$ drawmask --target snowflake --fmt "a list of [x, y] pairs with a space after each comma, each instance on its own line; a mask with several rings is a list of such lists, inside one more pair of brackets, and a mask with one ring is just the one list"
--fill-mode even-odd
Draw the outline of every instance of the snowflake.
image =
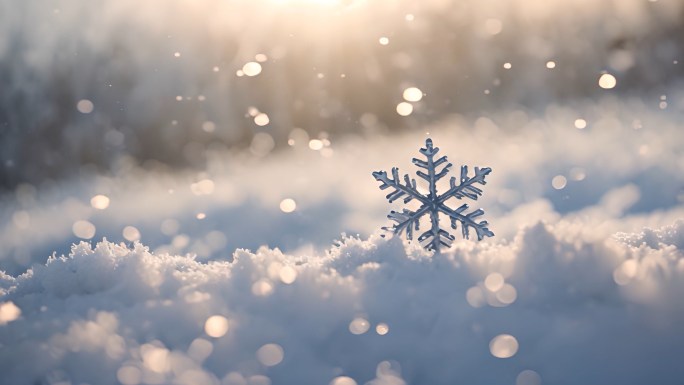
[[[429, 193], [425, 195], [419, 192], [416, 187], [416, 181], [405, 174], [403, 184], [400, 178], [398, 168], [393, 167], [391, 177], [384, 171], [372, 172], [375, 179], [381, 182], [380, 189], [390, 188], [394, 190], [386, 196], [390, 203], [404, 196], [403, 202], [407, 203], [415, 199], [421, 203], [420, 207], [414, 211], [404, 208], [402, 212], [391, 211], [387, 218], [396, 222], [391, 228], [383, 226], [383, 229], [398, 234], [405, 232], [407, 239], [412, 240], [414, 230], [418, 231], [420, 219], [429, 214], [431, 228], [420, 235], [417, 240], [429, 250], [439, 251], [441, 245], [449, 248], [455, 237], [447, 231], [440, 228], [439, 223], [440, 212], [450, 219], [452, 228], [456, 229], [460, 221], [463, 237], [469, 238], [469, 229], [473, 228], [476, 232], [479, 241], [486, 236], [490, 237], [494, 235], [487, 227], [488, 221], [474, 222], [475, 218], [485, 213], [481, 208], [469, 213], [465, 213], [469, 206], [465, 203], [454, 210], [445, 203], [451, 198], [461, 199], [465, 197], [476, 201], [483, 191], [473, 184], [486, 184], [485, 177], [491, 172], [491, 168], [476, 168], [474, 177], [468, 177], [468, 166], [462, 166], [460, 180], [458, 184], [456, 177], [451, 177], [449, 190], [442, 194], [437, 193], [437, 182], [447, 175], [452, 164], [447, 162], [447, 156], [434, 160], [440, 148], [433, 147], [432, 139], [426, 139], [426, 147], [420, 149], [420, 153], [424, 155], [426, 160], [413, 158], [412, 163], [428, 172], [417, 171], [417, 175], [429, 183]], [[446, 163], [438, 173], [437, 169]]]

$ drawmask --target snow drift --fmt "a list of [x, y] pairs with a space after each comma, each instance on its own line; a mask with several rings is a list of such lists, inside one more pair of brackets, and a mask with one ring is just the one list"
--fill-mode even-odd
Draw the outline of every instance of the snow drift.
[[7, 384], [285, 384], [528, 384], [645, 384], [678, 384], [684, 374], [679, 353], [684, 340], [684, 306], [680, 300], [684, 287], [684, 221], [668, 227], [595, 240], [570, 226], [552, 226], [541, 223], [522, 229], [512, 240], [489, 243], [459, 242], [447, 253], [431, 255], [396, 238], [387, 240], [374, 235], [367, 240], [345, 237], [323, 255], [285, 255], [277, 249], [236, 250], [231, 261], [199, 261], [191, 257], [152, 252], [138, 242], [132, 247], [103, 240], [93, 247], [83, 242], [73, 246], [69, 256], [55, 257], [19, 276], [0, 276], [0, 343], [0, 383]]

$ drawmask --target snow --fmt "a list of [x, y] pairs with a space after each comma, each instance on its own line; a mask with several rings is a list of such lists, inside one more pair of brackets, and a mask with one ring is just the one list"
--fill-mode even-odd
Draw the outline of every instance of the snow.
[[[551, 107], [543, 116], [512, 111], [468, 121], [457, 116], [427, 128], [442, 150], [458, 163], [486, 164], [495, 169], [480, 200], [497, 235], [479, 242], [459, 240], [436, 256], [398, 238], [383, 239], [379, 229], [385, 221], [386, 203], [370, 172], [394, 164], [407, 169], [416, 147], [426, 139], [422, 132], [360, 140], [353, 137], [330, 144], [331, 158], [309, 148], [309, 140], [265, 159], [249, 153], [216, 159], [204, 173], [173, 174], [129, 168], [125, 173], [57, 185], [53, 190], [37, 192], [24, 185], [0, 206], [6, 224], [1, 232], [0, 308], [0, 383], [99, 384], [422, 384], [606, 384], [677, 384], [683, 373], [679, 352], [684, 340], [682, 294], [684, 290], [684, 210], [681, 199], [682, 137], [674, 115], [606, 98], [599, 106]], [[578, 115], [588, 123], [581, 131], [574, 126]], [[553, 182], [559, 174], [565, 178], [565, 186]], [[361, 236], [339, 238], [342, 231]], [[91, 240], [79, 244], [78, 234]]]
[[[231, 261], [200, 261], [187, 256], [153, 253], [138, 242], [131, 247], [107, 241], [75, 244], [67, 257], [55, 257], [19, 276], [3, 278], [4, 301], [21, 309], [21, 316], [0, 328], [3, 383], [67, 382], [76, 384], [159, 383], [199, 384], [292, 383], [315, 384], [341, 382], [344, 375], [359, 383], [386, 384], [413, 383], [447, 384], [456, 381], [475, 384], [510, 383], [540, 376], [543, 383], [646, 383], [675, 384], [682, 374], [678, 353], [683, 340], [684, 307], [679, 299], [684, 281], [684, 260], [681, 246], [684, 235], [684, 221], [671, 226], [590, 242], [571, 229], [539, 223], [522, 229], [511, 241], [457, 243], [446, 253], [431, 255], [396, 238], [387, 241], [374, 234], [368, 240], [346, 237], [325, 253], [306, 257], [289, 255], [264, 247], [255, 252], [236, 250]], [[508, 306], [496, 301], [503, 282], [491, 285], [492, 275], [517, 289], [517, 300]], [[637, 262], [630, 281], [618, 286], [613, 279], [614, 272], [630, 259]], [[485, 305], [473, 308], [466, 299], [466, 292], [476, 286], [487, 297]], [[267, 283], [271, 289], [263, 292], [253, 289], [258, 282]]]

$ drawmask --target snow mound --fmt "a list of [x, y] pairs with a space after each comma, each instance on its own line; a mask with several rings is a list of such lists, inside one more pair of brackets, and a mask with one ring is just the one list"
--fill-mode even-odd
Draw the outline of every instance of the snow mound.
[[195, 385], [272, 384], [510, 384], [567, 383], [676, 384], [684, 373], [679, 353], [684, 342], [684, 305], [680, 299], [684, 291], [683, 222], [669, 227], [600, 240], [587, 240], [582, 233], [541, 223], [524, 229], [510, 242], [488, 243], [460, 242], [448, 253], [433, 255], [397, 239], [385, 240], [374, 234], [367, 240], [344, 238], [322, 256], [293, 256], [265, 247], [253, 252], [237, 249], [231, 261], [198, 261], [191, 257], [152, 253], [138, 242], [132, 247], [103, 240], [94, 247], [84, 242], [73, 246], [69, 256], [56, 257], [18, 277], [0, 275], [0, 320], [8, 313], [6, 324], [0, 326], [0, 384], [191, 384]]

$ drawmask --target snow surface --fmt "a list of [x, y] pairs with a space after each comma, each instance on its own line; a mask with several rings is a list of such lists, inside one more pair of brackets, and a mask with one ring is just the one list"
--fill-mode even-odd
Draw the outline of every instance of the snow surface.
[[[551, 384], [679, 384], [684, 370], [680, 364], [684, 335], [684, 305], [680, 298], [684, 283], [684, 221], [673, 226], [596, 241], [586, 241], [580, 232], [540, 223], [523, 229], [511, 241], [458, 243], [447, 253], [432, 256], [398, 240], [344, 238], [326, 253], [309, 257], [286, 255], [276, 249], [261, 248], [255, 253], [237, 249], [231, 261], [202, 262], [190, 257], [151, 252], [139, 242], [131, 247], [104, 241], [93, 247], [84, 242], [73, 246], [69, 256], [54, 258], [18, 277], [2, 277], [3, 301], [15, 304], [21, 311], [19, 318], [0, 327], [2, 383], [139, 384], [344, 384], [369, 382], [373, 384], [532, 384], [540, 381]], [[520, 347], [510, 359], [497, 358], [492, 354], [510, 354], [512, 340]], [[489, 343], [501, 334], [511, 335], [497, 348]], [[503, 290], [514, 286], [515, 301]]]

